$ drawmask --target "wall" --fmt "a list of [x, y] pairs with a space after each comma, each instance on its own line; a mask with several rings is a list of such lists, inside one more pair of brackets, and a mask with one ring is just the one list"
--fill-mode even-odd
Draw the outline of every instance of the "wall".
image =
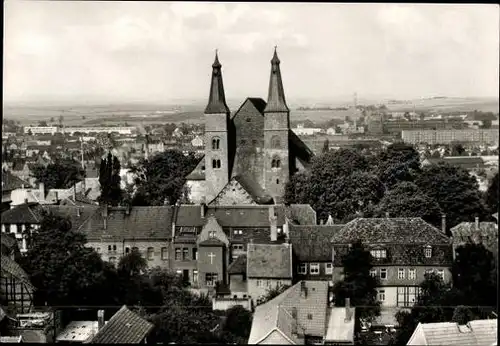
[[2, 296], [6, 295], [5, 296], [10, 305], [11, 303], [15, 304], [17, 313], [29, 313], [32, 306], [33, 291], [30, 287], [19, 280], [17, 280], [8, 274], [6, 273], [2, 273], [0, 284], [0, 291], [2, 292]]
[[273, 330], [269, 335], [262, 340], [259, 344], [267, 344], [271, 345], [276, 344], [292, 344], [289, 340], [282, 335], [279, 331], [275, 330]]
[[[253, 278], [247, 280], [248, 294], [252, 299], [256, 303], [257, 299], [267, 294], [268, 290], [277, 286], [278, 285], [285, 285], [292, 286], [292, 279], [257, 279]], [[269, 282], [269, 285], [266, 283]]]
[[243, 274], [231, 274], [229, 277], [229, 286], [232, 295], [236, 294], [240, 295], [241, 294], [248, 294], [248, 291], [247, 282], [245, 279]]
[[243, 187], [235, 180], [232, 180], [223, 190], [221, 194], [217, 198], [211, 205], [220, 205], [224, 206], [231, 205], [241, 205], [256, 204], [249, 193], [245, 191]]
[[239, 305], [243, 306], [246, 310], [252, 311], [252, 302], [250, 298], [239, 298], [235, 299], [231, 298], [215, 298], [212, 300], [212, 304], [213, 310], [227, 310], [235, 306]]
[[[188, 270], [189, 272], [190, 281], [193, 287], [198, 287], [199, 283], [200, 277], [198, 273], [198, 269], [197, 260], [193, 259], [193, 249], [198, 247], [193, 243], [174, 243], [172, 246], [171, 256], [172, 266], [173, 271], [181, 271]], [[175, 260], [175, 249], [178, 248], [181, 250], [181, 260]], [[182, 249], [187, 247], [188, 251], [188, 258], [185, 260], [182, 259]], [[198, 254], [199, 257], [199, 251]]]
[[[199, 280], [200, 287], [206, 288], [206, 273], [217, 273], [218, 275], [217, 280], [220, 281], [225, 280], [224, 273], [225, 275], [225, 263], [226, 261], [224, 248], [221, 246], [200, 246], [199, 251], [198, 270], [200, 275]], [[214, 254], [213, 261], [211, 262], [210, 254]]]
[[186, 185], [189, 189], [189, 198], [192, 203], [197, 204], [201, 203], [202, 199], [205, 195], [205, 191], [206, 185], [205, 180], [188, 180], [187, 182], [186, 180]]
[[[326, 271], [326, 267], [327, 263], [333, 263], [331, 262], [297, 262], [294, 269], [294, 273], [296, 273], [296, 276], [298, 280], [331, 280], [332, 276], [332, 272], [331, 272], [327, 274]], [[320, 267], [320, 271], [318, 275], [312, 274], [310, 274], [310, 264], [312, 264], [313, 263], [319, 263]], [[299, 268], [301, 263], [307, 263], [307, 274], [299, 274]]]

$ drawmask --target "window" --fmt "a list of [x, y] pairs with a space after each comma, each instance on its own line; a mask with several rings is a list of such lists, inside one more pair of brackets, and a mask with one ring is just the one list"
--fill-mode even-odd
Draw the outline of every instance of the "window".
[[378, 299], [380, 302], [384, 302], [385, 300], [385, 290], [379, 290], [378, 293]]
[[175, 248], [175, 260], [181, 260], [181, 249], [179, 248]]
[[161, 259], [163, 260], [167, 260], [168, 258], [168, 249], [166, 247], [162, 247], [164, 248], [161, 248]]
[[215, 238], [215, 231], [209, 231], [209, 238]]
[[108, 251], [111, 251], [112, 247], [111, 245], [108, 245]]
[[273, 136], [271, 140], [271, 147], [274, 148], [280, 148], [281, 146], [280, 140], [279, 136]]
[[243, 231], [238, 229], [234, 230], [233, 229], [233, 234], [236, 235], [242, 235], [243, 233]]
[[279, 168], [281, 166], [281, 162], [279, 158], [276, 157], [272, 159], [271, 167], [274, 168]]
[[213, 287], [215, 287], [216, 283], [218, 280], [218, 274], [216, 273], [206, 273], [205, 278], [206, 286]]
[[5, 226], [5, 233], [10, 233], [11, 231], [11, 226], [12, 225], [8, 224], [3, 225]]
[[399, 268], [398, 271], [398, 279], [404, 279], [405, 277], [405, 269], [403, 268]]
[[325, 268], [325, 273], [328, 274], [332, 274], [333, 272], [333, 264], [331, 263], [326, 263]]
[[193, 248], [192, 251], [192, 259], [194, 260], [198, 260], [198, 252], [197, 248]]
[[262, 285], [262, 280], [257, 280], [256, 282], [256, 286], [259, 287], [263, 286]]
[[240, 142], [241, 145], [245, 145], [246, 144], [246, 140], [244, 139], [243, 138]]
[[279, 184], [279, 179], [276, 179], [276, 184]]
[[312, 320], [313, 316], [312, 314], [308, 314], [307, 316], [308, 320]]
[[152, 247], [148, 247], [147, 252], [147, 256], [148, 260], [153, 260], [154, 256], [154, 248]]
[[116, 245], [113, 245], [113, 251], [116, 251], [117, 249]]
[[246, 118], [246, 122], [251, 122], [251, 118]]
[[243, 251], [244, 249], [243, 244], [233, 244], [232, 247], [233, 251]]
[[444, 274], [444, 270], [440, 269], [436, 271], [438, 272], [437, 273], [444, 282], [445, 277]]
[[198, 282], [198, 270], [193, 270], [193, 284], [197, 284]]
[[432, 269], [426, 269], [425, 271], [425, 275], [429, 275], [435, 271]]
[[139, 251], [138, 247], [132, 247], [132, 252], [138, 252]]
[[299, 266], [298, 270], [298, 274], [307, 274], [307, 263], [301, 263]]
[[415, 280], [416, 278], [416, 269], [409, 269], [408, 272], [408, 279], [411, 280]]
[[130, 248], [128, 247], [125, 248], [125, 252], [127, 255], [130, 251]]
[[400, 306], [409, 307], [414, 305], [416, 300], [417, 300], [419, 288], [418, 287], [410, 286], [406, 286], [404, 287], [397, 287], [397, 306]]
[[212, 162], [212, 166], [214, 169], [218, 169], [221, 168], [221, 160], [219, 159], [213, 159]]
[[220, 148], [220, 139], [216, 137], [215, 136], [212, 140], [212, 149], [215, 150], [219, 150]]
[[370, 274], [372, 277], [376, 277], [377, 275], [377, 271], [376, 269], [372, 269], [370, 270]]
[[311, 263], [310, 266], [310, 274], [317, 275], [320, 273], [319, 263]]
[[253, 138], [252, 143], [254, 146], [258, 144], [256, 143], [258, 143], [256, 139], [254, 139]]
[[383, 279], [387, 279], [387, 269], [383, 268], [385, 269], [380, 269], [380, 278]]
[[183, 248], [182, 251], [182, 259], [184, 260], [188, 260], [189, 250], [188, 248]]
[[428, 246], [424, 248], [424, 252], [425, 258], [430, 258], [432, 255], [432, 248], [429, 246]]
[[379, 250], [371, 250], [370, 253], [372, 256], [373, 257], [377, 259], [386, 258], [387, 256], [386, 250], [382, 249], [377, 249]]

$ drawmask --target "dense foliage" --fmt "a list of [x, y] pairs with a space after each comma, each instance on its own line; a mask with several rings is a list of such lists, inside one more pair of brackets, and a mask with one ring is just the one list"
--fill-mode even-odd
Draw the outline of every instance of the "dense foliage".
[[348, 253], [342, 258], [342, 262], [344, 274], [343, 280], [336, 283], [333, 289], [335, 300], [335, 305], [341, 307], [345, 306], [346, 297], [350, 299], [351, 305], [356, 307], [356, 316], [367, 321], [371, 321], [376, 317], [380, 315], [380, 303], [377, 299], [377, 292], [376, 288], [379, 284], [378, 279], [370, 275], [370, 271], [372, 267], [372, 258], [370, 252], [366, 250], [361, 242], [357, 241], [351, 247]]
[[419, 154], [412, 146], [401, 143], [395, 143], [378, 153], [367, 153], [359, 149], [349, 149], [331, 150], [313, 159], [311, 172], [295, 174], [286, 186], [285, 199], [288, 203], [309, 203], [317, 212], [318, 220], [325, 220], [331, 214], [336, 223], [344, 223], [361, 216], [370, 217], [381, 217], [389, 214], [390, 217], [421, 217], [435, 226], [440, 227], [441, 215], [446, 213], [448, 229], [464, 221], [470, 222], [477, 216], [483, 219], [489, 217], [489, 213], [498, 202], [498, 196], [493, 190], [499, 186], [493, 179], [492, 187], [486, 198], [489, 208], [487, 208], [477, 182], [466, 170], [443, 163], [421, 167]]
[[133, 171], [137, 175], [136, 180], [136, 191], [132, 200], [133, 205], [152, 206], [164, 205], [166, 201], [171, 204], [175, 204], [180, 199], [185, 196], [184, 186], [185, 182], [185, 177], [195, 168], [198, 161], [193, 154], [186, 156], [181, 152], [177, 150], [168, 150], [154, 156], [147, 160], [143, 159]]
[[75, 184], [83, 179], [85, 175], [83, 168], [75, 160], [67, 160], [59, 159], [45, 166], [40, 164], [35, 165], [31, 170], [31, 175], [36, 179], [36, 183], [43, 183], [46, 190], [47, 189], [66, 189], [71, 187]]
[[488, 207], [489, 208], [491, 213], [495, 213], [498, 212], [499, 204], [499, 173], [497, 172], [491, 181], [485, 196], [485, 202]]
[[103, 205], [115, 206], [119, 205], [123, 198], [123, 194], [120, 186], [121, 182], [120, 171], [121, 167], [120, 162], [117, 157], [113, 156], [110, 151], [106, 158], [102, 158], [100, 165], [99, 181], [100, 185], [101, 193], [98, 199], [99, 203]]

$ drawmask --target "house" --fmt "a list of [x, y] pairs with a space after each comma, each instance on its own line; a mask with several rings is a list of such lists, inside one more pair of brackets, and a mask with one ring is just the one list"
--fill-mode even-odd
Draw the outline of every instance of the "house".
[[[249, 198], [247, 203], [267, 204], [272, 202], [280, 204], [285, 191], [285, 185], [292, 175], [299, 171], [307, 169], [314, 154], [290, 128], [290, 111], [286, 103], [280, 68], [280, 61], [275, 50], [271, 63], [269, 90], [267, 102], [260, 98], [247, 98], [232, 116], [226, 102], [220, 63], [217, 54], [213, 63], [209, 99], [204, 112], [205, 122], [204, 144], [205, 152], [195, 169], [186, 178], [186, 184], [190, 189], [189, 199], [194, 203], [200, 203], [203, 196], [209, 204], [217, 198], [231, 205], [230, 199], [235, 196], [235, 204], [242, 204], [241, 196], [253, 196], [257, 191], [259, 199]], [[223, 205], [221, 201], [217, 201], [218, 205]]]
[[463, 168], [467, 170], [473, 170], [487, 167], [486, 166], [484, 160], [478, 156], [459, 156], [455, 157], [449, 156], [450, 157], [436, 158], [428, 158], [422, 161], [421, 165], [424, 166], [441, 163], [447, 163], [451, 165]]
[[342, 257], [348, 253], [350, 244], [360, 240], [373, 257], [371, 275], [379, 278], [378, 298], [383, 308], [412, 306], [417, 298], [419, 285], [424, 279], [425, 273], [436, 272], [446, 282], [451, 282], [451, 274], [450, 270], [453, 260], [452, 245], [445, 233], [445, 223], [443, 218], [443, 227], [441, 231], [420, 218], [357, 218], [347, 224], [333, 236], [331, 241], [333, 248], [333, 283], [343, 279]]
[[11, 209], [2, 213], [0, 222], [1, 222], [1, 234], [7, 234], [13, 237], [17, 240], [21, 253], [25, 253], [27, 250], [27, 245], [25, 235], [24, 233], [29, 230], [33, 230], [39, 228], [42, 220], [42, 207], [37, 203], [26, 203], [14, 207]]
[[20, 266], [20, 265], [7, 255], [1, 254], [0, 285], [0, 292], [3, 306], [8, 306], [8, 311], [16, 313], [26, 313], [31, 311], [33, 307], [33, 299], [34, 287], [31, 283], [27, 274]]
[[13, 159], [13, 164], [11, 169], [11, 173], [21, 179], [27, 181], [29, 181], [30, 175], [31, 177], [31, 172], [30, 168], [27, 163], [26, 160], [20, 159]]
[[333, 272], [332, 251], [332, 247], [330, 241], [335, 234], [340, 231], [344, 225], [297, 225], [292, 223], [288, 227], [289, 237], [290, 241], [293, 246], [294, 262], [294, 273], [299, 280], [331, 280]]
[[112, 316], [108, 322], [102, 328], [101, 327], [90, 343], [94, 344], [113, 344], [117, 343], [128, 344], [142, 344], [146, 343], [146, 339], [153, 329], [154, 325], [130, 310], [124, 305], [116, 314]]
[[10, 204], [12, 203], [12, 192], [15, 190], [22, 189], [25, 187], [29, 187], [29, 183], [12, 174], [9, 170], [2, 170], [2, 205], [5, 205], [6, 209], [10, 208]]
[[489, 319], [487, 320], [476, 320], [468, 322], [466, 325], [460, 325], [454, 322], [424, 323], [419, 323], [407, 344], [408, 345], [469, 345], [473, 346], [495, 345], [497, 344], [497, 319]]
[[98, 315], [96, 321], [72, 321], [57, 335], [56, 339], [56, 343], [70, 343], [75, 344], [90, 343], [94, 337], [95, 337], [99, 330], [103, 328], [107, 321], [104, 320], [104, 310], [98, 310]]
[[0, 234], [1, 248], [1, 254], [6, 256], [15, 261], [19, 259], [21, 254], [17, 241], [13, 236], [9, 234], [2, 233]]
[[450, 229], [452, 235], [453, 247], [453, 255], [456, 256], [456, 249], [460, 246], [470, 242], [483, 244], [496, 258], [498, 254], [498, 226], [496, 222], [480, 222], [478, 217], [476, 217], [475, 222], [463, 222]]
[[288, 243], [278, 244], [257, 244], [249, 243], [247, 250], [247, 266], [246, 270], [247, 284], [247, 290], [248, 294], [253, 300], [258, 302], [260, 298], [266, 295], [269, 290], [278, 287], [291, 285], [293, 277], [292, 245]]
[[191, 146], [195, 148], [199, 148], [204, 146], [204, 143], [203, 138], [197, 135], [192, 141], [191, 139]]
[[300, 281], [273, 299], [257, 307], [254, 314], [248, 344], [324, 344], [354, 344], [355, 309], [348, 306], [344, 308], [333, 308], [329, 306], [329, 291], [327, 281]]

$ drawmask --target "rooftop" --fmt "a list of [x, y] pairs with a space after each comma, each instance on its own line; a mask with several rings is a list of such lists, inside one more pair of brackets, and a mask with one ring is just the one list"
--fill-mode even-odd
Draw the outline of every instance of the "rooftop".
[[331, 261], [332, 257], [332, 248], [330, 241], [335, 234], [341, 230], [344, 225], [332, 225], [328, 226], [322, 225], [297, 225], [289, 224], [289, 234], [290, 240], [294, 248], [294, 252], [299, 261]]
[[71, 321], [66, 327], [57, 337], [56, 340], [58, 342], [83, 342], [88, 340], [96, 334], [98, 330], [98, 321]]
[[292, 266], [292, 245], [287, 243], [283, 244], [255, 244], [249, 243], [247, 249], [247, 278], [292, 278], [293, 273]]
[[[352, 342], [354, 338], [354, 326], [355, 318], [354, 314], [355, 312], [354, 308], [338, 307], [330, 308], [329, 307], [327, 315], [328, 317], [327, 325], [327, 329], [325, 339], [325, 341], [334, 342]], [[346, 320], [346, 317], [349, 313], [350, 319]]]

